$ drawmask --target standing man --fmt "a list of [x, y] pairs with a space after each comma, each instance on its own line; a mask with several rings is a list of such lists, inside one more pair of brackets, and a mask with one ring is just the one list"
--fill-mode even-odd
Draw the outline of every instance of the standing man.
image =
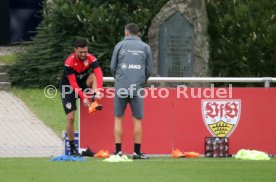
[[151, 73], [152, 67], [152, 56], [150, 47], [139, 38], [139, 28], [135, 23], [130, 23], [125, 26], [125, 36], [124, 40], [120, 42], [115, 46], [112, 57], [110, 68], [115, 80], [115, 87], [114, 110], [115, 117], [114, 132], [115, 141], [116, 149], [115, 154], [121, 155], [121, 142], [123, 130], [123, 122], [125, 110], [128, 103], [129, 103], [132, 111], [133, 120], [134, 124], [134, 148], [133, 159], [148, 159], [148, 157], [140, 151], [142, 140], [142, 124], [141, 122], [144, 116], [144, 107], [143, 90], [141, 93], [141, 89], [143, 89]]
[[[66, 129], [68, 136], [70, 148], [70, 155], [80, 155], [78, 151], [75, 147], [74, 140], [74, 125], [76, 106], [76, 99], [79, 98], [81, 99], [83, 104], [87, 107], [90, 107], [91, 101], [86, 93], [93, 94], [95, 98], [100, 98], [100, 94], [99, 89], [103, 88], [102, 87], [103, 81], [103, 76], [102, 71], [99, 65], [99, 61], [93, 55], [88, 53], [88, 43], [86, 39], [80, 38], [75, 41], [74, 51], [65, 61], [64, 70], [61, 82], [60, 89], [62, 98], [62, 102], [66, 116]], [[94, 70], [94, 74], [90, 74], [89, 71], [91, 68]]]

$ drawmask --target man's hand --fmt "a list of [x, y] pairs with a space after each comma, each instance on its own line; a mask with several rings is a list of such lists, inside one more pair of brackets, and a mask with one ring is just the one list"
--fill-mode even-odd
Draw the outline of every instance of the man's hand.
[[94, 94], [95, 92], [95, 99], [100, 99], [104, 96], [103, 95], [100, 91], [95, 90]]
[[91, 103], [88, 98], [84, 98], [83, 101], [83, 105], [84, 103], [85, 107], [89, 107], [91, 104]]

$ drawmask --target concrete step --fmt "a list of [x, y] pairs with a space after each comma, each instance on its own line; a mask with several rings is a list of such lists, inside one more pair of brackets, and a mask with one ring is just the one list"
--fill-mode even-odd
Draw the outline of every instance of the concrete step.
[[5, 69], [6, 64], [0, 63], [0, 72], [6, 72], [6, 67]]
[[11, 83], [9, 82], [0, 82], [0, 90], [3, 90], [7, 91], [11, 90]]
[[9, 75], [6, 73], [1, 73], [0, 71], [0, 82], [9, 82]]

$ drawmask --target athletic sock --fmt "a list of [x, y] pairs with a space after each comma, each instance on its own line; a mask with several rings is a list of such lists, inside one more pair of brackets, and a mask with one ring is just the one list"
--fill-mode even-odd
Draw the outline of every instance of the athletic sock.
[[69, 142], [70, 149], [75, 149], [75, 145], [74, 140], [70, 141]]
[[121, 143], [117, 143], [115, 144], [116, 146], [116, 153], [115, 151], [116, 154], [121, 151]]
[[141, 144], [135, 143], [134, 146], [134, 152], [139, 155], [141, 152], [140, 153]]

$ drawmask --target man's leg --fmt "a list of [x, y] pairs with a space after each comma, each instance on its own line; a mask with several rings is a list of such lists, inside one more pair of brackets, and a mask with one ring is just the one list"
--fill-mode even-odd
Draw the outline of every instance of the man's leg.
[[66, 125], [66, 129], [69, 141], [73, 141], [74, 139], [74, 124], [75, 112], [73, 111], [67, 114], [66, 115], [66, 123], [67, 121]]
[[88, 88], [92, 88], [94, 90], [98, 89], [97, 88], [97, 82], [95, 74], [90, 74], [87, 79], [86, 82], [86, 84]]
[[[60, 85], [64, 88], [61, 88], [61, 97], [63, 106], [66, 116], [66, 130], [68, 137], [70, 149], [70, 155], [79, 155], [78, 151], [75, 146], [74, 141], [74, 123], [75, 117], [76, 103], [76, 99], [75, 92], [71, 90], [70, 89], [65, 83], [64, 85]], [[68, 87], [65, 87], [66, 86]]]
[[115, 116], [114, 131], [115, 145], [116, 149], [115, 154], [119, 154], [117, 153], [121, 152], [121, 146], [123, 130], [123, 120], [124, 116], [119, 117]]
[[85, 86], [84, 85], [83, 89], [89, 88], [89, 90], [90, 92], [92, 88], [92, 93], [93, 93], [92, 97], [92, 101], [94, 101], [94, 98], [101, 98], [102, 95], [101, 94], [99, 91], [95, 93], [94, 91], [98, 90], [97, 89], [97, 80], [95, 74], [90, 74], [86, 81]]
[[134, 150], [133, 159], [148, 159], [148, 158], [145, 154], [141, 152], [142, 136], [142, 119], [144, 116], [144, 99], [139, 97], [140, 96], [134, 96], [134, 97], [130, 99], [130, 104], [132, 112], [134, 125]]
[[134, 127], [134, 142], [136, 143], [140, 143], [141, 145], [142, 139], [142, 124], [141, 120], [142, 121], [141, 119], [136, 119], [138, 118], [133, 117]]
[[114, 104], [114, 113], [115, 117], [114, 128], [114, 133], [115, 147], [116, 149], [114, 154], [120, 154], [121, 152], [121, 147], [123, 131], [123, 125], [124, 113], [128, 102], [128, 98], [123, 97], [116, 94], [115, 93]]
[[67, 114], [66, 115], [66, 129], [68, 137], [70, 149], [70, 155], [73, 155], [80, 156], [79, 152], [78, 151], [75, 146], [74, 135], [74, 128], [75, 112], [73, 111]]
[[136, 119], [138, 118], [133, 117], [134, 127], [134, 151], [136, 154], [140, 154], [142, 152], [140, 151], [142, 140], [142, 124], [141, 119]]
[[135, 117], [133, 117], [134, 127], [134, 150], [133, 159], [148, 159], [148, 158], [145, 154], [141, 152], [142, 135], [142, 119], [139, 119]]

